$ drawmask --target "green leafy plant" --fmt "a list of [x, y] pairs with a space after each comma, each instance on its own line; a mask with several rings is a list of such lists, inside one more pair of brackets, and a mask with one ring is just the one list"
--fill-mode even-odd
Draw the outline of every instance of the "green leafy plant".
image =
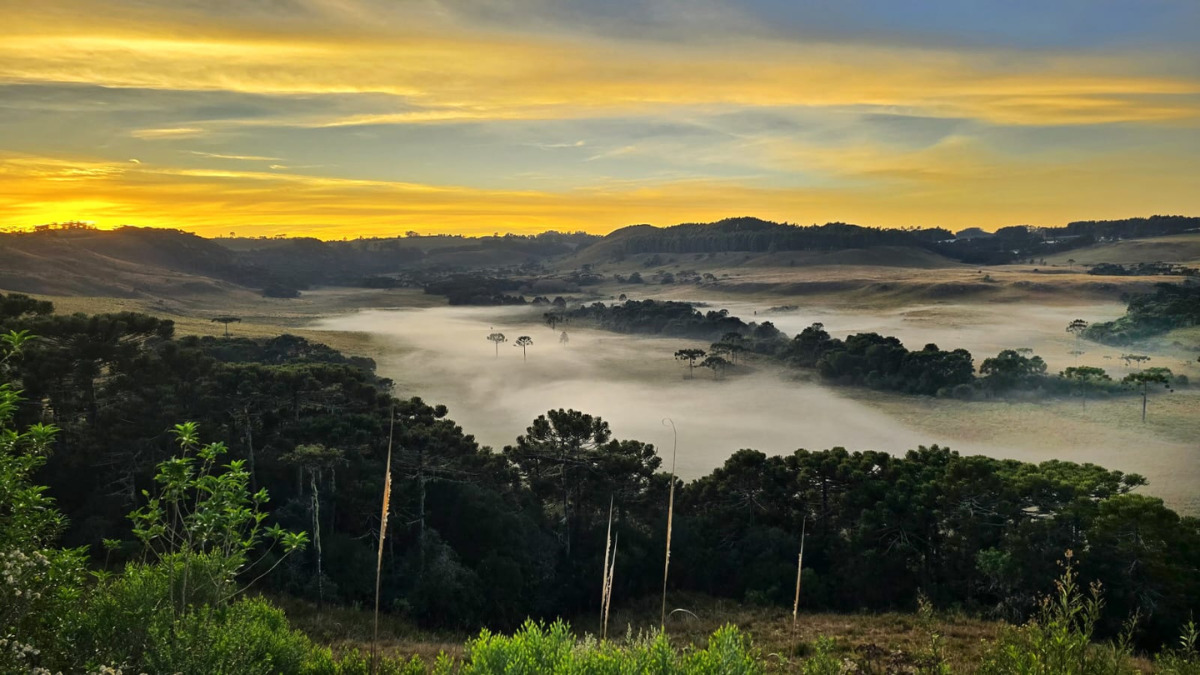
[[1129, 642], [1134, 622], [1127, 623], [1125, 635], [1113, 644], [1093, 644], [1094, 629], [1101, 615], [1103, 600], [1100, 584], [1094, 583], [1085, 590], [1080, 586], [1071, 551], [1066, 551], [1062, 575], [1056, 580], [1054, 591], [1043, 599], [1037, 617], [1020, 627], [1006, 631], [987, 653], [979, 671], [982, 675], [1088, 675], [1138, 673], [1132, 663]]
[[[264, 526], [268, 493], [264, 488], [251, 495], [248, 487], [249, 473], [240, 459], [221, 466], [217, 461], [229, 451], [223, 443], [201, 444], [197, 424], [188, 422], [176, 425], [172, 432], [181, 450], [180, 455], [159, 464], [155, 481], [159, 487], [156, 497], [144, 490], [147, 504], [131, 513], [134, 535], [170, 569], [175, 569], [179, 558], [182, 577], [177, 596], [178, 608], [186, 608], [192, 599], [189, 595], [189, 575], [195, 568], [189, 560], [201, 556], [213, 564], [201, 566], [208, 574], [208, 583], [222, 590], [216, 599], [222, 604], [244, 589], [237, 586], [237, 576], [253, 571], [279, 545], [284, 555], [276, 557], [270, 567], [252, 579], [250, 584], [275, 568], [285, 556], [308, 544], [307, 533], [285, 531], [278, 525]], [[262, 543], [270, 543], [265, 551], [256, 551]]]

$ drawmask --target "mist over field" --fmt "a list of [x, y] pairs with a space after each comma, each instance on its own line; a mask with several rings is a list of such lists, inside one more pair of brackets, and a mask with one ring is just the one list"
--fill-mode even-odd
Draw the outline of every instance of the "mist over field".
[[[928, 398], [868, 394], [857, 388], [827, 387], [795, 373], [766, 366], [716, 382], [709, 370], [698, 368], [689, 380], [686, 365], [673, 359], [676, 348], [704, 345], [692, 340], [624, 335], [566, 326], [570, 342], [560, 345], [559, 334], [542, 323], [540, 309], [438, 307], [417, 309], [371, 310], [319, 320], [317, 329], [370, 333], [380, 344], [379, 373], [396, 380], [398, 396], [417, 395], [450, 408], [450, 416], [483, 444], [499, 449], [514, 442], [536, 416], [554, 408], [573, 408], [604, 418], [616, 437], [654, 443], [669, 462], [672, 434], [661, 420], [672, 418], [679, 433], [678, 473], [689, 480], [708, 473], [739, 448], [753, 448], [771, 454], [836, 447], [901, 453], [921, 445], [940, 444], [965, 454], [978, 454], [1036, 462], [1056, 458], [1144, 474], [1152, 482], [1146, 490], [1185, 510], [1196, 510], [1194, 486], [1200, 483], [1200, 448], [1173, 439], [1138, 435], [1138, 429], [1098, 428], [1087, 415], [1098, 414], [1098, 404], [1061, 403], [1050, 414], [1045, 404], [972, 403]], [[1072, 363], [1064, 310], [1056, 307], [911, 307], [872, 314], [821, 309], [768, 314], [750, 303], [712, 303], [747, 319], [770, 320], [790, 335], [814, 321], [823, 321], [834, 335], [873, 330], [898, 336], [913, 349], [932, 341], [947, 349], [961, 346], [971, 350], [977, 363], [1006, 347], [1032, 346], [1045, 356], [1053, 372]], [[1119, 314], [1119, 305], [1067, 309], [1096, 318]], [[513, 343], [520, 334], [533, 337], [526, 361]], [[509, 340], [497, 348], [485, 338], [491, 331], [503, 332]], [[1102, 361], [1118, 377], [1120, 362]], [[1094, 346], [1089, 358], [1100, 364], [1100, 348]], [[1119, 401], [1133, 411], [1134, 400]]]

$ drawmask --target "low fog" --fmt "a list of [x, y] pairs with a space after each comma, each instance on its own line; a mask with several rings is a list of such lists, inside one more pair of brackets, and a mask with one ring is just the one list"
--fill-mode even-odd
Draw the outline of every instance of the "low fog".
[[[697, 368], [693, 379], [686, 379], [687, 365], [673, 359], [673, 352], [683, 346], [705, 346], [696, 341], [623, 335], [566, 326], [570, 342], [561, 345], [560, 333], [541, 323], [542, 311], [525, 307], [437, 308], [370, 310], [320, 320], [318, 329], [369, 333], [380, 343], [379, 374], [395, 379], [397, 395], [448, 405], [451, 417], [484, 445], [499, 449], [514, 442], [536, 416], [554, 408], [574, 408], [607, 420], [615, 436], [654, 443], [668, 463], [673, 434], [661, 421], [673, 418], [679, 435], [678, 473], [689, 480], [708, 473], [739, 448], [754, 448], [772, 455], [834, 447], [902, 453], [919, 445], [947, 445], [961, 453], [1039, 461], [1055, 457], [1144, 474], [1151, 480], [1150, 492], [1189, 509], [1199, 480], [1200, 453], [1180, 443], [1146, 440], [1137, 454], [1129, 452], [1129, 436], [1074, 438], [1070, 433], [1032, 439], [1018, 434], [999, 439], [940, 432], [947, 415], [937, 400], [900, 397], [906, 424], [857, 390], [834, 388], [772, 372], [770, 366], [715, 382], [709, 370]], [[1020, 308], [1020, 324], [1004, 311], [985, 315], [963, 306], [963, 320], [948, 306], [900, 310], [874, 315], [827, 311], [769, 314], [749, 304], [721, 303], [743, 319], [771, 320], [790, 335], [814, 321], [822, 321], [834, 335], [873, 330], [898, 336], [913, 350], [932, 340], [944, 348], [967, 347], [980, 360], [1010, 346], [1044, 346], [1052, 371], [1069, 364], [1072, 344], [1064, 326], [1080, 309]], [[1120, 315], [1120, 305], [1089, 307], [1089, 320]], [[515, 340], [523, 334], [533, 339], [525, 361]], [[497, 348], [485, 337], [496, 330], [509, 339]], [[1003, 402], [976, 405], [996, 406], [1003, 415]], [[1103, 363], [1115, 372], [1117, 363]]]

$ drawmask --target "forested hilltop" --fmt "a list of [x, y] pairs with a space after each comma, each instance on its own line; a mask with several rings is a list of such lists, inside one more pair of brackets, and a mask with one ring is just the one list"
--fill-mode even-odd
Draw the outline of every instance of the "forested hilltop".
[[[741, 449], [710, 475], [685, 484], [665, 474], [660, 451], [579, 410], [550, 410], [505, 448], [483, 448], [439, 406], [426, 403], [375, 374], [374, 364], [289, 335], [267, 340], [177, 337], [172, 322], [139, 313], [59, 316], [50, 304], [11, 294], [0, 298], [0, 333], [6, 334], [3, 469], [0, 473], [0, 543], [24, 556], [43, 555], [57, 572], [35, 576], [47, 605], [0, 611], [1, 629], [46, 654], [21, 662], [67, 670], [123, 663], [144, 669], [164, 630], [176, 640], [225, 638], [292, 640], [269, 606], [230, 602], [238, 588], [271, 568], [257, 586], [326, 604], [373, 605], [377, 557], [381, 564], [380, 606], [428, 626], [513, 629], [529, 617], [549, 619], [594, 611], [611, 539], [618, 542], [610, 593], [616, 605], [661, 593], [669, 491], [675, 482], [669, 593], [695, 592], [766, 605], [791, 606], [796, 578], [796, 555], [805, 532], [802, 609], [915, 609], [919, 601], [1017, 622], [1032, 616], [1062, 570], [1056, 563], [1070, 549], [1072, 574], [1103, 585], [1104, 607], [1096, 609], [1096, 638], [1116, 636], [1129, 616], [1139, 617], [1134, 643], [1151, 651], [1175, 644], [1180, 630], [1200, 606], [1200, 520], [1171, 512], [1159, 499], [1136, 493], [1145, 479], [1091, 465], [965, 457], [938, 446], [915, 448], [902, 457], [837, 448], [773, 456]], [[381, 490], [393, 422], [392, 487], [385, 546], [378, 547]], [[217, 511], [181, 509], [182, 529], [171, 518], [179, 495], [195, 493], [229, 506]], [[42, 500], [39, 483], [66, 517], [61, 529], [43, 504], [35, 522], [26, 520], [28, 506]], [[208, 543], [243, 525], [255, 533], [216, 550]], [[740, 638], [725, 634], [712, 653], [745, 654]], [[179, 579], [222, 578], [177, 597]], [[215, 608], [203, 622], [175, 597]], [[105, 620], [102, 626], [69, 613], [80, 603]], [[116, 626], [151, 625], [150, 633], [113, 634]], [[81, 583], [83, 567], [104, 571], [99, 582]], [[155, 663], [174, 672], [189, 669], [168, 660]], [[58, 546], [87, 548], [56, 554]]]
[[662, 228], [640, 225], [617, 230], [592, 246], [591, 257], [603, 259], [597, 252], [602, 250], [609, 257], [643, 253], [713, 253], [737, 251], [764, 252], [811, 250], [828, 251], [886, 246], [907, 246], [929, 250], [959, 261], [975, 264], [999, 264], [1032, 259], [1101, 242], [1200, 231], [1200, 217], [1153, 216], [1110, 221], [1078, 221], [1059, 227], [1009, 226], [990, 233], [979, 230], [955, 233], [943, 228], [881, 228], [842, 223], [806, 226], [773, 222], [751, 217], [731, 218], [712, 223], [690, 223]]
[[[899, 264], [915, 257], [922, 264], [999, 264], [1040, 261], [1043, 257], [1099, 243], [1200, 231], [1200, 217], [1154, 216], [1114, 221], [1080, 221], [1061, 227], [1011, 226], [989, 233], [974, 228], [954, 233], [941, 228], [881, 228], [842, 223], [801, 226], [746, 217], [660, 228], [644, 225], [622, 228], [604, 237], [580, 232], [478, 237], [422, 236], [412, 231], [401, 236], [329, 241], [300, 237], [227, 237], [208, 239], [177, 230], [129, 227], [103, 232], [85, 223], [70, 222], [41, 226], [30, 232], [0, 232], [6, 265], [0, 271], [0, 288], [30, 293], [135, 297], [227, 292], [233, 289], [252, 289], [269, 297], [290, 298], [314, 286], [331, 285], [376, 287], [456, 285], [455, 275], [485, 271], [511, 277], [533, 277], [559, 265], [585, 266], [623, 261], [629, 255], [744, 253], [874, 251], [863, 264]], [[584, 286], [590, 280], [586, 274], [571, 283]]]

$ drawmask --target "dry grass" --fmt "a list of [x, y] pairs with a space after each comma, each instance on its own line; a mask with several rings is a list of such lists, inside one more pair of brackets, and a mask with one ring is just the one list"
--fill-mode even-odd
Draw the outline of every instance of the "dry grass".
[[213, 317], [226, 315], [239, 317], [242, 321], [230, 325], [230, 334], [235, 337], [270, 338], [287, 333], [325, 344], [346, 354], [376, 358], [396, 353], [394, 346], [382, 344], [370, 334], [359, 332], [314, 330], [309, 327], [316, 319], [367, 308], [426, 307], [445, 305], [445, 299], [412, 289], [379, 290], [348, 288], [329, 288], [306, 292], [299, 298], [290, 300], [265, 298], [253, 293], [238, 291], [225, 294], [185, 296], [176, 299], [63, 296], [31, 294], [36, 298], [53, 302], [57, 313], [68, 314], [80, 312], [90, 314], [130, 311], [143, 313], [174, 320], [177, 335], [224, 336], [224, 326], [212, 322]]
[[[319, 610], [315, 603], [288, 596], [271, 597], [272, 602], [283, 609], [294, 627], [304, 632], [317, 643], [331, 647], [336, 653], [352, 650], [368, 653], [371, 648], [373, 629], [373, 613], [368, 609], [327, 606]], [[428, 663], [432, 663], [439, 653], [444, 652], [451, 656], [462, 656], [465, 641], [473, 637], [474, 633], [458, 632], [440, 632], [423, 630], [404, 618], [389, 614], [381, 614], [379, 618], [379, 654], [389, 658], [419, 656]]]
[[[750, 635], [771, 671], [788, 671], [784, 658], [801, 658], [809, 653], [818, 637], [834, 638], [840, 656], [874, 661], [881, 673], [889, 667], [902, 669], [915, 663], [929, 646], [931, 629], [943, 637], [944, 653], [954, 672], [971, 672], [990, 641], [996, 638], [1004, 624], [955, 614], [938, 614], [928, 626], [915, 614], [893, 612], [846, 614], [801, 612], [798, 617], [795, 643], [792, 638], [790, 607], [756, 607], [696, 594], [679, 594], [674, 603], [690, 612], [673, 614], [667, 619], [666, 632], [675, 647], [704, 646], [712, 633], [723, 625], [731, 622]], [[315, 604], [289, 597], [272, 598], [282, 607], [294, 625], [319, 643], [332, 647], [335, 652], [369, 648], [372, 631], [371, 611], [336, 607], [318, 611]], [[419, 656], [429, 664], [441, 653], [461, 658], [465, 642], [477, 633], [424, 631], [400, 617], [380, 615], [380, 653], [389, 657]], [[659, 610], [658, 597], [649, 597], [627, 606], [612, 607], [612, 632], [620, 636], [656, 630]], [[602, 628], [599, 616], [589, 613], [570, 621], [576, 634], [601, 635]]]
[[[970, 672], [978, 663], [988, 641], [997, 637], [1003, 624], [954, 614], [937, 615], [927, 628], [915, 614], [897, 613], [863, 613], [857, 614], [799, 613], [794, 644], [790, 608], [756, 607], [695, 594], [681, 595], [673, 602], [690, 612], [673, 613], [667, 622], [666, 631], [674, 645], [702, 647], [712, 633], [723, 624], [732, 623], [750, 635], [771, 671], [791, 670], [784, 660], [808, 655], [818, 637], [833, 637], [842, 656], [873, 661], [878, 667], [874, 672], [897, 672], [888, 668], [903, 668], [916, 662], [929, 645], [931, 629], [943, 637], [946, 657], [955, 672]], [[613, 612], [614, 633], [621, 627], [634, 634], [654, 627], [657, 599], [647, 599]], [[594, 624], [585, 621], [572, 624], [577, 632], [594, 632]]]
[[1075, 260], [1077, 265], [1101, 263], [1118, 263], [1167, 262], [1189, 264], [1200, 262], [1200, 234], [1183, 234], [1179, 235], [1129, 240], [1104, 244], [1099, 244], [1051, 256], [1046, 261], [1051, 264], [1066, 265], [1069, 258]]

